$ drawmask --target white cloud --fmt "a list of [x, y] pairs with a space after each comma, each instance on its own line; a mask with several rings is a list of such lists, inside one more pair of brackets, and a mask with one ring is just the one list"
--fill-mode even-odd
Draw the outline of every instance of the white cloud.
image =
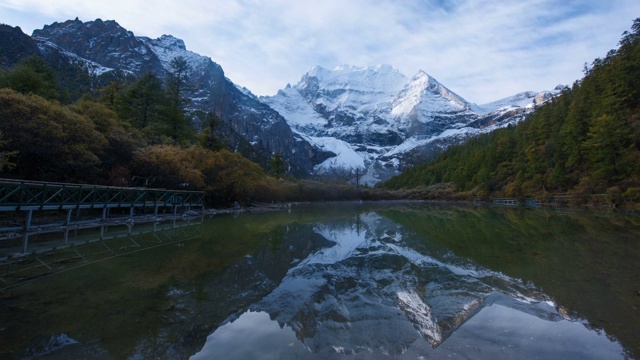
[[630, 28], [633, 19], [640, 14], [640, 3], [635, 0], [614, 0], [610, 1], [572, 0], [560, 2], [553, 0], [490, 1], [460, 0], [453, 1], [425, 0], [326, 0], [314, 2], [289, 0], [232, 0], [134, 1], [128, 0], [92, 1], [4, 0], [0, 7], [0, 18], [8, 24], [21, 26], [27, 33], [46, 24], [78, 17], [84, 21], [100, 18], [104, 20], [113, 19], [136, 34], [153, 37], [168, 34], [184, 39], [188, 48], [218, 62], [233, 81], [261, 95], [273, 94], [288, 82], [296, 83], [303, 73], [316, 64], [331, 68], [344, 63], [363, 66], [384, 63], [393, 64], [410, 77], [421, 68], [468, 100], [479, 103], [491, 101], [520, 91], [549, 89], [559, 83], [569, 84], [580, 77], [583, 64], [601, 56], [616, 45], [622, 32]]

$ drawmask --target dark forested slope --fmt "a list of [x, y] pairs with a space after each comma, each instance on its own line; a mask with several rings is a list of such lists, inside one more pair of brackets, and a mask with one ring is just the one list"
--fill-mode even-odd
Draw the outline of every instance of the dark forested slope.
[[617, 50], [612, 50], [602, 59], [596, 59], [590, 67], [585, 66], [585, 77], [547, 105], [540, 108], [525, 121], [514, 127], [499, 130], [476, 138], [463, 145], [451, 148], [432, 162], [418, 166], [381, 185], [390, 189], [406, 189], [421, 188], [446, 183], [456, 191], [476, 196], [533, 196], [552, 193], [588, 194], [610, 192], [631, 195], [635, 194], [640, 183], [640, 18], [634, 21], [631, 31], [624, 33]]

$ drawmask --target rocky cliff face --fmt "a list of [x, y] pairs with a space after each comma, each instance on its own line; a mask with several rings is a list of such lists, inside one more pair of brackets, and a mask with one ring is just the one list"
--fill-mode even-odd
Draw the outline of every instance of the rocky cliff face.
[[107, 68], [122, 69], [139, 76], [148, 71], [164, 76], [164, 69], [157, 55], [145, 43], [131, 32], [121, 27], [114, 21], [103, 21], [99, 19], [86, 23], [76, 19], [60, 23], [53, 23], [33, 32], [33, 37], [48, 41], [71, 53], [83, 58], [97, 63]]
[[37, 40], [42, 52], [49, 55], [49, 59], [67, 58], [67, 62], [79, 62], [81, 58], [86, 71], [96, 77], [112, 77], [116, 74], [136, 77], [150, 71], [162, 78], [166, 77], [173, 59], [179, 56], [186, 58], [189, 68], [189, 88], [187, 96], [192, 100], [189, 109], [216, 113], [225, 123], [220, 133], [233, 150], [240, 149], [248, 157], [264, 165], [274, 151], [284, 154], [292, 174], [305, 177], [312, 171], [313, 165], [329, 156], [326, 152], [315, 147], [293, 132], [282, 116], [247, 91], [242, 90], [226, 78], [221, 67], [209, 58], [189, 51], [182, 40], [169, 35], [164, 35], [157, 39], [138, 37], [115, 22], [98, 20], [85, 22], [76, 19], [60, 23], [55, 23], [33, 32], [33, 38]]
[[24, 34], [19, 27], [12, 27], [4, 24], [0, 24], [0, 68], [7, 68], [12, 66], [22, 59], [30, 56], [39, 55], [38, 48], [28, 35]]

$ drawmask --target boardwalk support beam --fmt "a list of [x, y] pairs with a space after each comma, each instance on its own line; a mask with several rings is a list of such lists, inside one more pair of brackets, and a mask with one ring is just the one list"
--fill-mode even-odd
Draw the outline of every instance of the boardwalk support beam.
[[[72, 222], [72, 210], [76, 211], [75, 220], [79, 222], [81, 209], [102, 209], [102, 222], [106, 221], [111, 208], [128, 208], [131, 219], [135, 214], [135, 207], [142, 208], [153, 207], [154, 216], [157, 216], [159, 207], [172, 208], [175, 217], [179, 208], [204, 207], [204, 191], [188, 191], [142, 188], [113, 187], [89, 185], [41, 182], [19, 181], [8, 179], [0, 179], [0, 211], [27, 211], [24, 225], [20, 228], [26, 232], [31, 229], [33, 210], [67, 210], [67, 216], [64, 225], [69, 226]], [[15, 228], [6, 228], [1, 230], [15, 230]]]

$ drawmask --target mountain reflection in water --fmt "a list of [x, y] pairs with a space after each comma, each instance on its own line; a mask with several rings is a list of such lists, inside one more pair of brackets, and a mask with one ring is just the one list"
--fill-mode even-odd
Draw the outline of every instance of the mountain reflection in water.
[[[446, 355], [459, 354], [475, 358], [494, 358], [498, 356], [516, 356], [520, 358], [578, 358], [583, 359], [622, 358], [624, 353], [621, 346], [600, 333], [589, 330], [581, 320], [571, 318], [532, 285], [475, 265], [447, 251], [432, 255], [424, 245], [425, 239], [375, 212], [365, 212], [352, 218], [340, 219], [295, 228], [286, 227], [297, 235], [289, 239], [288, 248], [294, 253], [304, 247], [307, 257], [293, 259], [285, 276], [267, 295], [249, 306], [246, 312], [234, 314], [209, 336], [204, 348], [191, 359], [218, 358], [272, 358], [275, 354], [279, 358], [325, 358], [342, 354], [354, 354], [366, 357], [387, 355], [413, 358], [420, 355]], [[251, 277], [268, 281], [268, 276], [258, 275], [270, 265], [247, 257], [255, 272]], [[434, 350], [454, 333], [450, 346]], [[309, 242], [312, 237], [321, 240]]]
[[[561, 213], [544, 210], [478, 208], [441, 205], [378, 203], [298, 206], [287, 212], [214, 217], [203, 221], [196, 235], [176, 232], [140, 234], [116, 241], [91, 243], [90, 252], [117, 250], [123, 244], [144, 244], [168, 238], [147, 250], [130, 252], [35, 279], [0, 292], [0, 358], [17, 359], [115, 358], [130, 359], [384, 359], [469, 358], [620, 359], [637, 357], [640, 297], [635, 288], [640, 281], [640, 223], [638, 216]], [[65, 263], [85, 263], [87, 250], [77, 249], [84, 257], [66, 257]]]

